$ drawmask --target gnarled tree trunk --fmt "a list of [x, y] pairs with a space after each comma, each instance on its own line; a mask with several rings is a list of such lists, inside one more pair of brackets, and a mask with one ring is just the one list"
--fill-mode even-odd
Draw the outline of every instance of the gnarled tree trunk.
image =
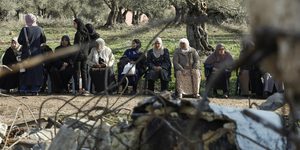
[[138, 25], [141, 19], [141, 17], [142, 13], [139, 11], [135, 11], [137, 12], [133, 12], [132, 15], [132, 24], [134, 25]]
[[119, 7], [119, 10], [117, 18], [117, 22], [120, 23], [124, 23], [126, 19], [126, 14], [127, 16], [128, 11], [126, 8], [122, 14], [122, 11], [123, 7]]
[[117, 18], [119, 10], [118, 4], [119, 0], [111, 0], [110, 3], [106, 0], [104, 0], [105, 2], [111, 10], [108, 17], [106, 24], [103, 26], [107, 27], [110, 26], [114, 26], [117, 22]]
[[186, 0], [188, 5], [189, 9], [187, 17], [187, 28], [186, 33], [187, 31], [187, 37], [189, 41], [191, 47], [195, 48], [198, 52], [200, 54], [208, 54], [210, 50], [211, 52], [213, 49], [208, 43], [208, 35], [206, 29], [206, 25], [205, 23], [207, 19], [207, 13], [205, 12], [207, 8], [207, 6], [205, 2], [200, 2], [199, 0], [195, 0], [195, 2], [191, 2], [190, 0]]

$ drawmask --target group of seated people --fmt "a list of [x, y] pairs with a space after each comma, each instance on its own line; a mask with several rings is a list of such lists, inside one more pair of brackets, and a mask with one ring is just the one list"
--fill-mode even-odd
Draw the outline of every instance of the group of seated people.
[[[125, 88], [127, 84], [133, 87], [131, 92], [128, 93], [128, 88], [124, 89], [124, 94], [132, 94], [136, 94], [138, 85], [143, 76], [148, 83], [147, 91], [154, 91], [155, 81], [160, 80], [160, 91], [169, 90], [169, 83], [171, 80], [171, 74], [172, 64], [168, 49], [163, 47], [162, 39], [158, 37], [154, 42], [154, 47], [148, 51], [147, 56], [141, 50], [141, 43], [139, 39], [132, 40], [132, 48], [126, 50], [118, 63], [118, 82], [124, 81], [120, 84]], [[200, 58], [196, 50], [189, 46], [189, 41], [184, 38], [179, 40], [179, 48], [175, 50], [173, 57], [174, 75], [176, 78], [176, 84], [175, 88], [178, 98], [182, 98], [185, 95], [191, 95], [196, 98], [200, 97], [199, 93], [201, 77], [201, 69]], [[88, 72], [92, 82], [95, 87], [95, 94], [100, 93], [112, 84], [117, 83], [115, 77], [113, 67], [115, 62], [115, 58], [110, 48], [106, 46], [104, 39], [98, 38], [94, 47], [92, 47], [87, 58]], [[272, 93], [277, 92], [282, 92], [284, 88], [283, 84], [277, 83], [269, 73], [263, 73], [257, 64], [250, 66], [241, 66], [239, 75], [241, 94], [244, 96], [250, 96], [249, 91], [254, 94], [259, 98], [263, 97], [264, 92]], [[48, 74], [50, 75], [51, 83], [51, 89], [53, 93], [68, 93], [71, 78], [74, 74], [74, 67], [72, 64], [72, 55], [66, 55], [66, 56], [58, 58], [50, 62], [43, 62], [44, 72], [44, 82], [41, 91], [45, 91]], [[233, 62], [233, 58], [230, 53], [225, 50], [225, 45], [220, 43], [216, 47], [215, 51], [208, 57], [204, 63], [206, 79], [206, 84], [209, 84], [221, 67], [228, 66]], [[217, 89], [223, 91], [222, 98], [228, 98], [230, 83], [231, 71], [229, 66], [217, 79], [212, 85], [212, 92], [211, 97], [218, 97]], [[17, 64], [19, 55], [22, 48], [18, 43], [17, 37], [14, 37], [11, 42], [11, 47], [7, 49], [2, 59], [2, 64], [6, 65], [10, 67]], [[17, 79], [19, 78], [19, 73], [15, 73], [0, 79], [0, 88], [5, 89], [8, 93], [10, 89], [19, 87], [19, 83]], [[69, 36], [65, 35], [61, 39], [60, 45], [56, 47], [54, 53], [59, 51], [71, 45]], [[127, 75], [122, 72], [127, 63], [135, 64], [135, 74]], [[241, 59], [245, 53], [254, 49], [254, 42], [248, 42], [240, 54]], [[41, 48], [44, 54], [53, 53], [52, 49], [44, 44]], [[118, 89], [114, 88], [108, 92], [113, 93]], [[128, 79], [128, 83], [123, 79], [124, 75]], [[262, 82], [261, 77], [264, 77], [264, 85]]]

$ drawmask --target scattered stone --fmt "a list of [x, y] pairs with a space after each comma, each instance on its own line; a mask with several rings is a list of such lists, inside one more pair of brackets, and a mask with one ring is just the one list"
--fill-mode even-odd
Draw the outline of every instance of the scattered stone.
[[[111, 126], [104, 121], [102, 123], [84, 119], [77, 120], [75, 117], [71, 117], [66, 120], [66, 124], [69, 125], [73, 124], [72, 127], [73, 128], [80, 128], [75, 130], [77, 134], [78, 138], [77, 139], [78, 143], [81, 143], [85, 137], [88, 137], [84, 144], [84, 147], [90, 147], [91, 149], [95, 148], [96, 149], [110, 149], [111, 145], [111, 140], [112, 142], [109, 129], [110, 131]], [[88, 132], [89, 134], [91, 130], [91, 134], [89, 136]]]
[[265, 110], [274, 111], [285, 105], [286, 101], [285, 103], [283, 93], [276, 93], [272, 95], [267, 98], [266, 102], [262, 103], [259, 107], [261, 110]]
[[75, 149], [77, 147], [76, 140], [76, 135], [75, 131], [71, 128], [67, 128], [69, 127], [66, 125], [62, 125], [64, 126], [61, 126], [60, 130], [56, 136], [53, 140], [49, 148], [49, 150], [68, 150]]
[[50, 142], [42, 142], [44, 143], [39, 143], [34, 145], [33, 148], [33, 150], [51, 150], [49, 148], [51, 144]]

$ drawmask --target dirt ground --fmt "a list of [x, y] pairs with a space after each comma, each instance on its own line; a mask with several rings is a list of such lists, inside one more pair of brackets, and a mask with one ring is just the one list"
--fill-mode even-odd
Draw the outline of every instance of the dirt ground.
[[[67, 101], [73, 98], [71, 102], [74, 106], [78, 107], [82, 107], [87, 101], [91, 100], [82, 110], [88, 110], [94, 106], [99, 99], [99, 97], [87, 96], [79, 96], [75, 97], [71, 94], [65, 95], [54, 95], [42, 94], [38, 96], [19, 96], [15, 93], [14, 97], [6, 97], [0, 96], [0, 121], [9, 125], [13, 122], [18, 108], [22, 108], [24, 115], [25, 119], [28, 121], [34, 120], [30, 112], [31, 111], [36, 118], [38, 118], [40, 109], [42, 104], [44, 104], [41, 110], [42, 117], [49, 117], [49, 116], [54, 118], [55, 114], [60, 107]], [[227, 99], [210, 98], [211, 104], [226, 106], [242, 108], [249, 108], [249, 103], [248, 99], [241, 97], [236, 96], [232, 96]], [[131, 96], [121, 96], [113, 108], [118, 106], [132, 110], [136, 106], [138, 102], [145, 98], [150, 97], [146, 95], [138, 96], [129, 101]], [[66, 105], [59, 111], [58, 116], [64, 116], [68, 114], [76, 113], [77, 109], [70, 105]], [[117, 99], [119, 95], [109, 95], [109, 106], [111, 106]], [[276, 111], [276, 112], [280, 114], [288, 114], [289, 108], [286, 106]], [[107, 98], [103, 96], [97, 106], [106, 106], [107, 102]], [[16, 118], [16, 123], [24, 122], [21, 111]], [[255, 102], [259, 105], [267, 100], [255, 99], [251, 99], [251, 103]], [[96, 116], [97, 112], [96, 111], [92, 111], [91, 114]], [[192, 98], [183, 98], [189, 100], [197, 100]], [[121, 106], [125, 101], [128, 101], [128, 102]]]

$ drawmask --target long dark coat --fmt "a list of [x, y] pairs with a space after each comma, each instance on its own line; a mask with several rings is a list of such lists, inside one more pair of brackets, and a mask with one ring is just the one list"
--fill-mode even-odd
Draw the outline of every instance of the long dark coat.
[[[148, 81], [149, 79], [155, 81], [159, 78], [159, 76], [165, 81], [171, 81], [171, 76], [170, 78], [171, 72], [171, 61], [169, 56], [169, 52], [168, 49], [165, 48], [164, 50], [164, 54], [162, 55], [158, 58], [155, 57], [153, 53], [153, 49], [149, 50], [147, 56], [147, 65], [149, 69], [149, 72], [146, 78], [147, 78]], [[164, 69], [157, 71], [154, 70], [151, 68], [155, 66], [160, 66]]]
[[[17, 72], [13, 74], [10, 74], [1, 78], [0, 79], [0, 88], [5, 89], [11, 89], [19, 87], [19, 72]], [[11, 68], [13, 64], [17, 64], [18, 62], [16, 58], [16, 55], [12, 48], [11, 47], [7, 49], [4, 55], [2, 62], [2, 64], [8, 66], [10, 68]], [[2, 68], [6, 70], [8, 69], [4, 68]], [[19, 50], [22, 51], [22, 50], [23, 49]]]
[[[25, 35], [24, 33], [24, 29], [26, 28], [27, 33], [30, 46], [31, 55], [29, 59], [42, 53], [41, 50], [41, 43], [46, 43], [46, 38], [44, 33], [40, 26], [34, 26], [33, 27], [23, 27], [18, 38], [18, 43], [22, 45], [23, 46], [22, 57], [23, 60], [27, 57], [29, 53], [29, 49], [26, 43]], [[20, 73], [20, 83], [21, 85], [32, 86], [42, 86], [43, 84], [43, 66], [44, 65], [40, 64], [36, 66], [28, 69], [26, 69], [26, 71], [22, 73]]]

